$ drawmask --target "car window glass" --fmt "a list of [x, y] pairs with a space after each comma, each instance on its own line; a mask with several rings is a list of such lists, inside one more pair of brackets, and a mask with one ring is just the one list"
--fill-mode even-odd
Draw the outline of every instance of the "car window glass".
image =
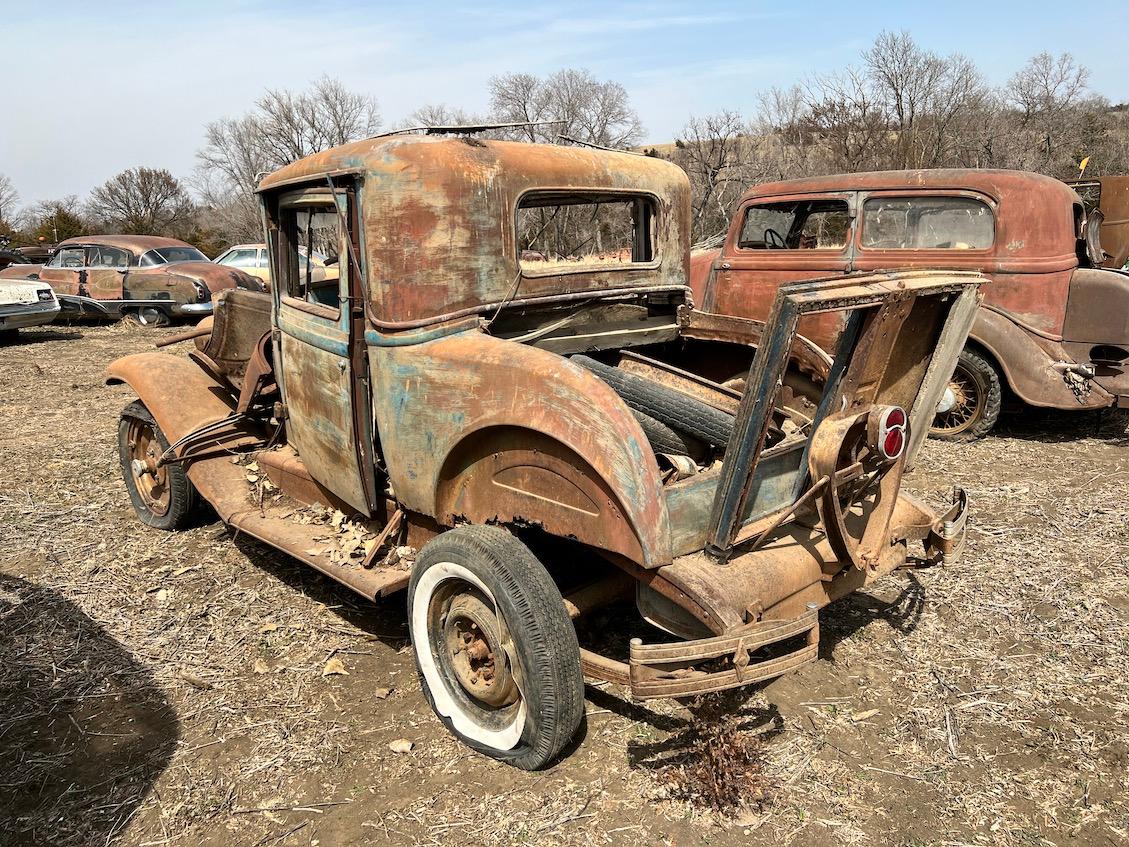
[[196, 248], [187, 245], [182, 247], [176, 246], [156, 248], [155, 252], [168, 263], [193, 262], [205, 262], [209, 261], [207, 257]]
[[[335, 308], [340, 307], [339, 286], [342, 263], [338, 261], [339, 248], [343, 241], [341, 230], [341, 216], [336, 205], [327, 198], [324, 202], [312, 201], [282, 209], [281, 220], [283, 235], [283, 266], [286, 275], [285, 290], [288, 296], [315, 304]], [[307, 261], [309, 249], [326, 254], [329, 258], [325, 267]]]
[[257, 266], [259, 251], [253, 248], [239, 249], [230, 251], [223, 257], [219, 263], [226, 266], [241, 268], [252, 268]]
[[259, 249], [258, 252], [257, 267], [263, 269], [268, 268], [268, 262], [267, 251], [264, 249]]
[[106, 246], [94, 246], [87, 249], [88, 253], [87, 259], [89, 268], [124, 268], [129, 266], [131, 255], [123, 249]]
[[847, 245], [850, 222], [847, 203], [841, 199], [814, 199], [763, 204], [749, 207], [746, 211], [737, 248], [751, 250], [842, 249]]
[[155, 251], [151, 250], [141, 256], [138, 263], [140, 266], [147, 267], [153, 267], [165, 264], [165, 260]]
[[874, 249], [985, 249], [992, 247], [994, 235], [994, 220], [991, 210], [986, 203], [972, 198], [958, 197], [933, 197], [903, 198], [870, 198], [864, 203], [862, 237], [862, 247]]
[[79, 247], [60, 248], [48, 263], [46, 267], [59, 268], [80, 268], [85, 267], [85, 248]]

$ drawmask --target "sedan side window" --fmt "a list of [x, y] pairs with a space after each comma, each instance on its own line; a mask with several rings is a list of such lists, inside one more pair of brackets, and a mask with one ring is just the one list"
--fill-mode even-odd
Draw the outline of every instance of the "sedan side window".
[[240, 249], [231, 251], [223, 257], [219, 264], [232, 267], [241, 268], [252, 268], [257, 266], [258, 258], [258, 251], [255, 249]]
[[131, 255], [123, 249], [105, 246], [88, 247], [88, 266], [92, 268], [124, 268], [129, 266]]
[[47, 267], [56, 268], [82, 268], [86, 266], [85, 255], [85, 248], [79, 247], [70, 247], [58, 250], [47, 264]]
[[850, 223], [847, 202], [841, 199], [817, 199], [813, 200], [790, 201], [753, 206], [747, 209], [737, 248], [744, 250], [779, 250], [842, 249], [847, 245]]
[[911, 198], [870, 198], [865, 201], [863, 211], [862, 247], [872, 249], [952, 249], [956, 250], [987, 249], [992, 246], [994, 238], [994, 220], [992, 211], [986, 203], [969, 197], [936, 196]]

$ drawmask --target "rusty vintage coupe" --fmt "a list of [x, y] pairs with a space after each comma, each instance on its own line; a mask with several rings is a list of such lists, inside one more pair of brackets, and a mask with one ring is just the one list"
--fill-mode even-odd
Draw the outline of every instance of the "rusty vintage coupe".
[[[260, 187], [274, 284], [271, 294], [225, 291], [185, 358], [151, 351], [112, 362], [107, 381], [128, 384], [139, 398], [123, 411], [118, 442], [125, 484], [141, 521], [166, 530], [183, 526], [199, 496], [229, 525], [302, 560], [371, 599], [406, 588], [409, 624], [424, 691], [444, 724], [472, 747], [522, 768], [538, 768], [558, 755], [582, 720], [584, 676], [621, 683], [637, 698], [690, 696], [775, 677], [817, 658], [819, 608], [907, 562], [909, 543], [924, 560], [955, 557], [963, 540], [966, 502], [959, 491], [941, 516], [898, 488], [945, 384], [978, 304], [978, 274], [923, 272], [855, 276], [781, 288], [767, 325], [694, 310], [689, 300], [689, 181], [670, 163], [633, 154], [453, 137], [394, 135], [349, 144], [294, 163], [266, 178]], [[652, 644], [633, 639], [618, 658], [581, 648], [572, 619], [618, 599], [634, 599]], [[828, 310], [847, 311], [846, 332], [834, 360], [816, 357], [795, 336], [799, 317]], [[774, 401], [788, 367], [820, 368], [826, 391], [809, 416]], [[333, 240], [341, 275], [332, 293], [312, 284], [300, 251]], [[744, 368], [745, 392], [717, 382], [718, 363]], [[410, 571], [397, 562], [417, 548]]]
[[118, 236], [86, 236], [66, 240], [58, 244], [44, 264], [13, 264], [0, 272], [0, 277], [41, 280], [51, 285], [59, 299], [63, 318], [130, 319], [144, 326], [165, 326], [175, 319], [200, 318], [212, 312], [212, 296], [232, 287], [263, 291], [262, 282], [245, 272], [213, 265], [196, 247], [175, 239], [150, 236], [122, 235]]
[[[978, 270], [988, 276], [982, 305], [934, 421], [933, 434], [958, 441], [984, 435], [996, 424], [1006, 387], [1012, 396], [1029, 405], [1062, 409], [1093, 409], [1129, 405], [1129, 276], [1101, 268], [1104, 257], [1098, 242], [1099, 215], [1087, 216], [1080, 197], [1062, 182], [1045, 176], [1013, 170], [920, 170], [825, 176], [755, 186], [740, 201], [722, 248], [694, 253], [691, 274], [696, 300], [707, 311], [763, 319], [770, 311], [779, 285], [830, 274], [907, 267], [939, 267]], [[800, 331], [831, 351], [842, 323], [837, 317], [829, 316], [803, 323]]]

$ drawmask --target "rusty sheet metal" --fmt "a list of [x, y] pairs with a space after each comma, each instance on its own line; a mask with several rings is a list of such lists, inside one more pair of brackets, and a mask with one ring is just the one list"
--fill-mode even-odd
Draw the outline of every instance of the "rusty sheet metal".
[[1089, 391], [1080, 395], [1072, 390], [1062, 371], [1055, 368], [1056, 363], [1072, 359], [1061, 342], [1045, 339], [1021, 327], [1009, 316], [989, 308], [981, 308], [977, 313], [969, 338], [988, 352], [999, 365], [1010, 387], [1021, 400], [1033, 406], [1068, 409], [1103, 408], [1112, 404], [1114, 398], [1098, 385], [1091, 383]]
[[[1080, 268], [1077, 251], [1078, 219], [1083, 200], [1066, 184], [1042, 175], [1013, 171], [945, 169], [836, 175], [758, 185], [746, 193], [733, 218], [723, 249], [695, 254], [691, 262], [691, 285], [696, 301], [711, 311], [753, 318], [767, 316], [777, 287], [796, 280], [840, 272], [926, 266], [975, 269], [987, 274], [992, 282], [984, 288], [984, 307], [1007, 320], [984, 316], [974, 325], [970, 338], [992, 354], [1015, 394], [1032, 405], [1069, 409], [1102, 407], [1114, 403], [1129, 382], [1123, 367], [1101, 369], [1091, 382], [1063, 377], [1063, 364], [1089, 364], [1091, 348], [1104, 344], [1129, 349], [1129, 341], [1123, 326], [1109, 326], [1111, 316], [1123, 316], [1129, 303], [1129, 286], [1118, 278], [1096, 279], [1092, 270]], [[843, 249], [791, 250], [742, 249], [737, 246], [748, 207], [769, 202], [831, 197], [851, 200], [858, 211], [868, 197], [961, 196], [981, 199], [994, 211], [994, 243], [987, 249], [915, 249], [867, 248], [862, 241], [862, 214], [855, 213], [847, 242]], [[799, 330], [830, 351], [841, 328], [832, 315], [803, 319]], [[1103, 199], [1108, 179], [1123, 179], [1119, 192], [1111, 191], [1109, 203], [1122, 202], [1125, 208], [1117, 216], [1129, 231], [1129, 178], [1102, 178]], [[1110, 303], [1121, 303], [1123, 308], [1109, 308]]]
[[[361, 243], [368, 271], [370, 318], [378, 327], [413, 326], [468, 311], [486, 311], [511, 296], [526, 298], [639, 286], [684, 287], [688, 278], [689, 183], [685, 173], [675, 165], [642, 156], [581, 148], [461, 138], [391, 136], [352, 143], [311, 156], [277, 171], [262, 181], [260, 192], [307, 182], [324, 185], [326, 173], [353, 173], [361, 179], [360, 201], [364, 226]], [[589, 266], [581, 269], [563, 267], [560, 273], [521, 272], [515, 216], [522, 195], [531, 190], [592, 191], [650, 196], [655, 204], [654, 260], [610, 269]]]
[[1092, 207], [1093, 197], [1097, 195], [1097, 207], [1105, 217], [1101, 225], [1100, 236], [1101, 246], [1109, 257], [1103, 264], [1108, 268], [1122, 269], [1129, 260], [1129, 175], [1112, 175], [1083, 180], [1073, 180], [1068, 182], [1086, 201], [1088, 209]]
[[672, 560], [668, 520], [656, 459], [637, 421], [620, 398], [600, 379], [556, 354], [471, 331], [410, 346], [369, 347], [374, 409], [385, 455], [397, 457], [388, 467], [396, 498], [408, 508], [448, 523], [457, 517], [483, 522], [494, 518], [530, 521], [653, 568]]

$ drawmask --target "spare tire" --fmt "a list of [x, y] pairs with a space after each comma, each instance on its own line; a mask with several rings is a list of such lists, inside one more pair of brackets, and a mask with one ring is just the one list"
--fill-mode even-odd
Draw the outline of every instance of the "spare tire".
[[634, 410], [650, 417], [676, 430], [680, 430], [721, 449], [725, 448], [733, 432], [734, 416], [687, 395], [583, 355], [573, 355], [571, 361], [589, 370], [605, 382]]

